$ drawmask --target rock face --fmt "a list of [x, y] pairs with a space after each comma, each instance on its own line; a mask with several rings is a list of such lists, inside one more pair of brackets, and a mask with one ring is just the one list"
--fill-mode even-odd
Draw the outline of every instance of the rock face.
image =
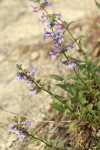
[[[28, 66], [33, 65], [38, 68], [37, 75], [37, 79], [41, 78], [45, 81], [44, 75], [48, 73], [54, 73], [59, 74], [60, 70], [57, 66], [57, 62], [53, 63], [49, 57], [47, 57], [48, 51], [50, 47], [47, 43], [45, 44], [43, 40], [42, 33], [43, 35], [43, 29], [41, 25], [38, 20], [39, 20], [40, 14], [33, 14], [31, 6], [32, 2], [24, 0], [0, 0], [0, 107], [5, 110], [21, 114], [30, 116], [34, 120], [33, 127], [38, 123], [38, 121], [44, 118], [49, 107], [49, 104], [51, 101], [50, 97], [45, 93], [42, 92], [40, 95], [31, 98], [28, 94], [29, 85], [23, 82], [13, 80], [16, 73], [16, 64], [23, 64], [23, 66]], [[94, 9], [94, 0], [86, 0], [82, 1], [78, 0], [72, 1], [74, 0], [64, 0], [64, 2], [56, 0], [51, 0], [55, 3], [55, 8], [53, 8], [53, 12], [61, 12], [66, 20], [69, 21], [77, 20], [83, 18], [90, 8]], [[1, 127], [0, 132], [1, 133], [0, 140], [0, 150], [21, 150], [21, 142], [17, 142], [17, 139], [15, 135], [8, 135]], [[13, 115], [4, 112], [0, 112], [0, 121], [8, 128], [9, 124], [11, 124], [11, 118], [13, 118]], [[31, 150], [30, 146], [28, 149]], [[25, 148], [22, 149], [25, 150]]]

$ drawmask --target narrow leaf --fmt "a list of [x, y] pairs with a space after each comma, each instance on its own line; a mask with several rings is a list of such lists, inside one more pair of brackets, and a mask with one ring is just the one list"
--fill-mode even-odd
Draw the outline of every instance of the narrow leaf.
[[48, 77], [59, 81], [63, 81], [64, 79], [64, 78], [58, 75], [53, 74], [49, 74]]
[[57, 103], [52, 103], [51, 106], [57, 110], [62, 113], [64, 113], [65, 109], [63, 106]]
[[99, 2], [96, 0], [95, 1], [96, 6], [100, 9], [100, 2]]

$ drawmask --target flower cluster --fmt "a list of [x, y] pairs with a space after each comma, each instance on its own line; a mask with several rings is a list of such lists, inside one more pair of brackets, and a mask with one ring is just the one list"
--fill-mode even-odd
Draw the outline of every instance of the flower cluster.
[[34, 75], [35, 71], [36, 73], [36, 68], [32, 66], [25, 69], [22, 69], [22, 65], [17, 64], [16, 67], [17, 65], [18, 71], [15, 77], [16, 80], [23, 80], [27, 83], [31, 83], [32, 85], [32, 86], [29, 91], [29, 95], [35, 95], [36, 91], [38, 87], [39, 84], [40, 86], [40, 82], [39, 81], [35, 82]]
[[40, 0], [31, 0], [34, 2], [32, 3], [37, 3], [38, 5], [33, 6], [32, 4], [33, 12], [38, 12], [42, 9], [45, 9], [45, 7], [52, 6], [52, 3], [47, 0], [44, 0], [44, 1], [40, 3]]
[[9, 132], [17, 134], [19, 139], [24, 139], [27, 135], [28, 134], [26, 128], [27, 130], [27, 127], [31, 125], [31, 121], [29, 120], [25, 120], [24, 122], [18, 123], [18, 121], [17, 119], [17, 123], [14, 124], [9, 127]]
[[72, 69], [77, 66], [76, 65], [76, 64], [78, 60], [78, 56], [75, 60], [74, 58], [72, 62], [72, 60], [67, 61], [69, 60], [64, 60], [60, 59], [60, 65], [66, 65], [68, 67], [66, 68]]
[[[76, 48], [75, 47], [73, 40], [71, 43], [66, 44], [66, 41], [64, 39], [64, 35], [66, 26], [68, 23], [62, 20], [62, 16], [61, 13], [55, 14], [50, 14], [46, 11], [45, 7], [50, 6], [52, 6], [51, 2], [47, 1], [49, 0], [45, 0], [42, 2], [39, 1], [41, 0], [34, 0], [33, 2], [37, 4], [39, 4], [33, 7], [32, 5], [33, 9], [33, 12], [37, 12], [41, 10], [43, 11], [42, 15], [40, 19], [40, 20], [42, 23], [42, 25], [47, 24], [47, 28], [44, 28], [44, 40], [51, 38], [53, 43], [52, 49], [54, 50], [52, 51], [50, 51], [49, 54], [51, 56], [52, 60], [56, 60], [54, 59], [58, 58], [59, 54], [63, 54], [65, 55], [64, 53], [68, 51], [66, 50], [72, 49]], [[68, 59], [66, 64], [68, 69], [69, 68], [72, 69], [72, 68], [76, 67], [76, 62], [74, 62], [70, 59]], [[61, 60], [60, 63], [61, 65]], [[64, 62], [63, 64], [65, 64]]]

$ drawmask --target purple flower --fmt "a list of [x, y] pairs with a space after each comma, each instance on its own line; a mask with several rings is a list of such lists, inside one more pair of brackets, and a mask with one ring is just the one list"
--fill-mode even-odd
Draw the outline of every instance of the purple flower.
[[60, 34], [58, 37], [58, 43], [64, 42], [64, 40]]
[[57, 17], [59, 18], [57, 19], [61, 19], [62, 17], [61, 13], [57, 14], [54, 15]]
[[68, 48], [74, 49], [75, 48], [74, 43], [73, 41], [72, 43], [68, 44], [67, 47]]
[[25, 120], [25, 121], [21, 123], [26, 126], [28, 125], [31, 125], [31, 121], [29, 120]]
[[22, 129], [21, 128], [18, 134], [18, 138], [20, 139], [24, 139], [26, 136], [26, 132]]
[[36, 68], [32, 66], [26, 69], [26, 71], [30, 73], [30, 72], [34, 72], [32, 73], [36, 72]]
[[32, 4], [33, 12], [37, 12], [40, 11], [40, 6], [33, 6]]
[[41, 4], [46, 7], [47, 6], [52, 6], [52, 3], [50, 2], [47, 1], [49, 0], [43, 0], [45, 1]]
[[9, 131], [13, 133], [15, 131], [16, 127], [16, 125], [12, 125], [9, 127]]
[[22, 69], [22, 65], [20, 64], [21, 65], [17, 64], [16, 63], [16, 67], [20, 70]]
[[15, 77], [16, 80], [20, 80], [23, 79], [23, 73], [21, 72], [17, 72], [16, 76]]
[[67, 67], [70, 69], [72, 69], [77, 66], [76, 65], [74, 62], [70, 61], [69, 60]]
[[42, 22], [43, 26], [44, 24], [47, 20], [48, 15], [43, 12], [43, 13], [40, 20]]
[[30, 76], [28, 75], [24, 75], [23, 77], [26, 83], [29, 83], [31, 80]]
[[65, 40], [61, 37], [63, 36], [59, 33], [55, 34], [57, 33], [52, 32], [51, 34], [51, 38], [52, 36], [54, 43], [57, 39], [58, 43], [64, 42], [63, 41]]
[[47, 24], [48, 28], [52, 29], [51, 28], [55, 25], [55, 21], [53, 20], [48, 20], [48, 26]]
[[51, 32], [49, 32], [45, 29], [47, 28], [44, 28], [44, 40], [50, 37], [51, 37]]
[[35, 89], [36, 91], [36, 86], [35, 86], [31, 87], [31, 89], [29, 91], [29, 95], [30, 95], [34, 96], [36, 93]]
[[52, 52], [49, 52], [50, 55], [53, 61], [54, 60], [56, 59], [56, 56], [59, 52], [59, 50], [56, 50]]
[[60, 59], [60, 65], [66, 65], [66, 64], [68, 61], [67, 60], [63, 61], [64, 60]]
[[61, 46], [57, 43], [54, 42], [54, 45], [51, 47], [55, 50], [58, 50], [60, 52], [62, 50]]

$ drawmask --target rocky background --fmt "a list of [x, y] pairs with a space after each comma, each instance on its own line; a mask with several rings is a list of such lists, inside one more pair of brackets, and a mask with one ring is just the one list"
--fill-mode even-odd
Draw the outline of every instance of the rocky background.
[[[37, 96], [33, 97], [28, 95], [29, 85], [23, 82], [14, 80], [16, 72], [16, 64], [20, 64], [22, 63], [25, 68], [31, 65], [35, 66], [39, 69], [36, 74], [37, 78], [41, 78], [44, 82], [46, 78], [45, 75], [49, 73], [54, 73], [58, 74], [61, 73], [61, 68], [58, 67], [57, 62], [53, 63], [48, 55], [48, 53], [51, 48], [51, 44], [43, 42], [43, 29], [39, 20], [40, 14], [36, 14], [32, 13], [32, 7], [31, 9], [32, 2], [29, 0], [0, 0], [0, 108], [5, 109], [3, 110], [14, 112], [16, 113], [30, 116], [34, 120], [33, 127], [46, 116], [49, 108], [49, 103], [51, 102], [51, 98], [47, 94], [43, 92]], [[64, 2], [61, 0], [51, 0], [54, 4], [53, 12], [61, 12], [66, 21], [77, 21], [83, 20], [85, 16], [91, 12], [94, 12], [96, 8], [93, 0], [83, 0], [85, 1], [77, 0], [64, 0]], [[1, 128], [0, 129], [0, 150], [21, 150], [19, 149], [28, 150], [38, 150], [41, 148], [38, 148], [30, 146], [25, 149], [21, 145], [22, 142], [18, 141], [16, 135], [10, 135]], [[11, 114], [0, 111], [0, 122], [4, 124], [8, 128], [12, 121], [13, 115]]]

